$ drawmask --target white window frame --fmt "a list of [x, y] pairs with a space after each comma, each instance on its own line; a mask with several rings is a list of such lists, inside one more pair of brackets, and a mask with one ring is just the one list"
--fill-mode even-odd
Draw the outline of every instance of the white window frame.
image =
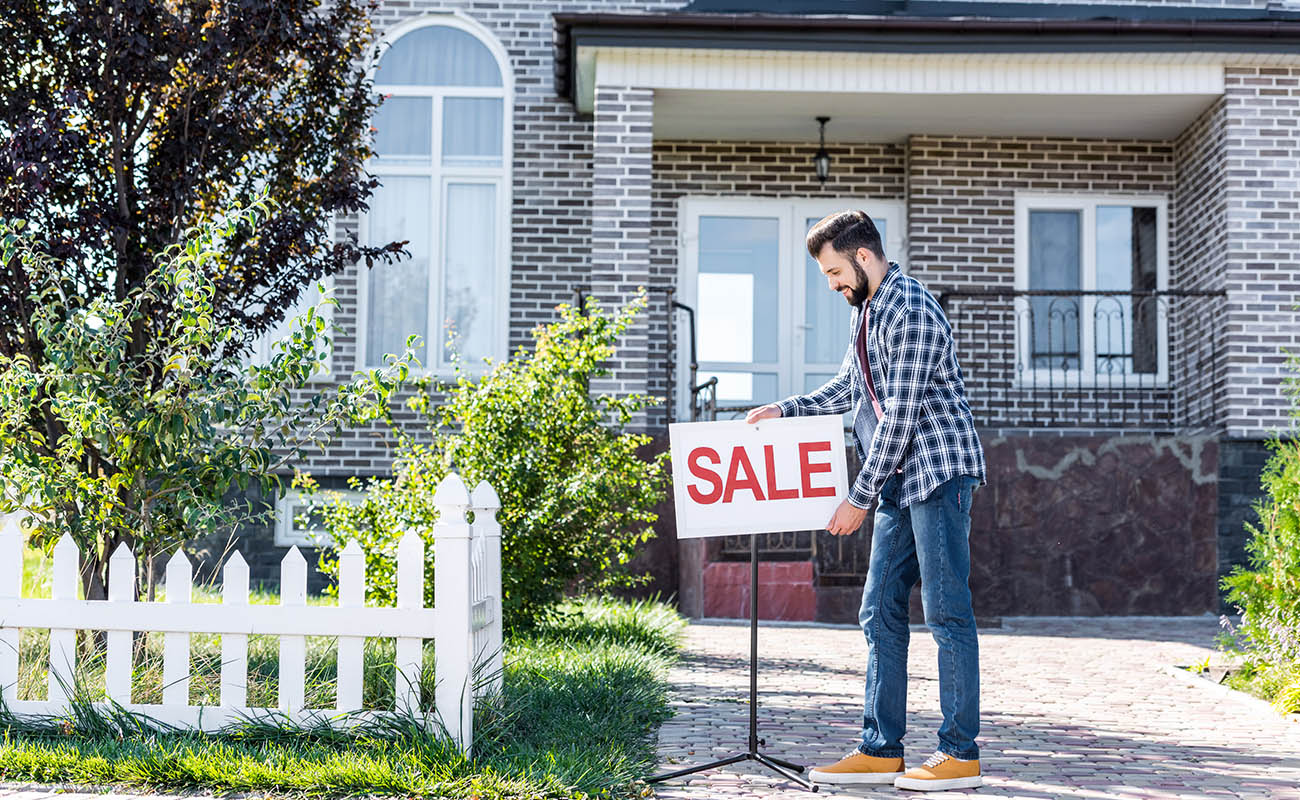
[[[277, 501], [275, 511], [274, 544], [279, 547], [302, 547], [319, 548], [333, 545], [333, 541], [327, 532], [321, 529], [304, 529], [299, 527], [296, 518], [304, 510], [302, 506], [307, 505], [303, 492], [299, 490], [290, 490]], [[328, 502], [332, 493], [338, 493], [348, 504], [358, 504], [366, 497], [364, 492], [352, 490], [321, 489], [317, 493], [317, 500]]]
[[[1098, 206], [1132, 206], [1155, 207], [1157, 211], [1157, 291], [1168, 290], [1168, 195], [1149, 193], [1121, 194], [1051, 194], [1018, 192], [1015, 196], [1015, 287], [1017, 291], [1029, 291], [1029, 212], [1039, 210], [1080, 212], [1081, 234], [1080, 241], [1081, 291], [1095, 291], [1097, 286], [1096, 251], [1096, 210]], [[1019, 320], [1028, 319], [1028, 303], [1025, 298], [1017, 297], [1015, 309], [1017, 315], [1015, 351], [1018, 359], [1027, 368], [1017, 371], [1012, 387], [1048, 387], [1067, 388], [1066, 380], [1092, 389], [1153, 387], [1168, 386], [1168, 321], [1166, 309], [1157, 302], [1157, 372], [1153, 379], [1150, 373], [1100, 374], [1096, 369], [1095, 325], [1090, 324], [1095, 315], [1096, 297], [1083, 296], [1079, 308], [1080, 371], [1032, 367], [1032, 334], [1023, 331]]]
[[[699, 221], [702, 216], [774, 217], [780, 219], [778, 275], [778, 360], [770, 370], [759, 366], [754, 370], [777, 373], [778, 398], [804, 393], [807, 373], [838, 372], [840, 363], [808, 363], [804, 361], [806, 289], [803, 273], [806, 263], [805, 218], [823, 216], [844, 209], [862, 209], [874, 218], [886, 219], [885, 255], [907, 269], [906, 206], [904, 200], [885, 200], [854, 197], [813, 198], [775, 198], [740, 196], [684, 196], [678, 199], [677, 217], [678, 241], [678, 298], [698, 313]], [[689, 358], [678, 358], [678, 420], [689, 420], [691, 396]], [[737, 369], [735, 364], [700, 361], [699, 374]], [[681, 318], [677, 335], [678, 351], [685, 354], [690, 334], [687, 321]]]
[[[384, 52], [403, 36], [421, 28], [439, 26], [455, 28], [471, 34], [493, 54], [502, 77], [502, 87], [471, 87], [374, 84], [374, 92], [385, 95], [432, 98], [433, 110], [431, 156], [429, 165], [386, 164], [380, 159], [370, 159], [366, 168], [382, 181], [383, 176], [429, 177], [430, 181], [432, 218], [429, 222], [430, 277], [425, 347], [422, 367], [412, 369], [412, 375], [451, 378], [456, 374], [453, 365], [442, 356], [445, 339], [443, 320], [445, 237], [442, 232], [447, 184], [453, 181], [495, 185], [496, 257], [494, 265], [496, 294], [489, 306], [495, 314], [491, 359], [502, 360], [508, 355], [510, 275], [512, 236], [511, 224], [513, 153], [514, 76], [506, 49], [490, 30], [461, 12], [426, 14], [395, 26], [386, 33], [368, 70], [372, 80], [378, 77], [377, 69]], [[449, 97], [501, 98], [503, 102], [502, 135], [502, 161], [500, 167], [442, 166], [442, 102]], [[384, 365], [367, 363], [370, 268], [358, 263], [357, 366], [359, 370]], [[369, 243], [369, 212], [360, 215], [358, 235], [361, 243]], [[464, 361], [461, 369], [470, 374], [481, 374], [488, 369], [481, 361]], [[377, 263], [373, 269], [384, 269], [385, 264]]]

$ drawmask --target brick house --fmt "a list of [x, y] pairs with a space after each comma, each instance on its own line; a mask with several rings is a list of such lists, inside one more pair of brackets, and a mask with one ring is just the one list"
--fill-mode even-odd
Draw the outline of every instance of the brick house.
[[[651, 2], [387, 2], [379, 10], [386, 47], [375, 82], [390, 97], [377, 116], [375, 173], [384, 181], [367, 216], [337, 223], [369, 241], [409, 239], [414, 258], [395, 267], [349, 271], [333, 279], [341, 327], [332, 372], [347, 376], [416, 331], [432, 344], [424, 360], [435, 372], [447, 366], [439, 320], [454, 320], [468, 356], [506, 356], [561, 304], [585, 293], [616, 302], [648, 286], [651, 310], [625, 342], [608, 387], [654, 393], [665, 402], [638, 423], [658, 435], [670, 420], [719, 417], [816, 386], [834, 372], [844, 348], [847, 312], [802, 250], [803, 231], [822, 214], [849, 206], [868, 209], [885, 232], [887, 254], [941, 298], [954, 327], [968, 390], [989, 461], [989, 485], [977, 497], [972, 540], [977, 614], [1185, 614], [1219, 610], [1217, 576], [1242, 558], [1243, 529], [1269, 437], [1287, 428], [1282, 349], [1300, 342], [1300, 6], [1244, 0], [1153, 4], [849, 0], [655, 0]], [[768, 535], [761, 541], [769, 617], [852, 621], [869, 554], [869, 521], [863, 535], [838, 539], [820, 531]], [[660, 538], [641, 559], [689, 615], [739, 616], [745, 609], [747, 543], [725, 539], [676, 543], [668, 504]], [[326, 485], [389, 470], [390, 448], [379, 430], [367, 430], [303, 465]], [[246, 532], [265, 551], [262, 578], [298, 538], [291, 497], [281, 502], [275, 531]], [[829, 170], [819, 177], [814, 160], [823, 137]]]

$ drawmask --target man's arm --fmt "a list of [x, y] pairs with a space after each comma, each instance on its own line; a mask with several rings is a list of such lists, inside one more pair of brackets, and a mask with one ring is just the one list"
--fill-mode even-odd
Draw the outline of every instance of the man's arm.
[[888, 334], [890, 365], [888, 373], [888, 404], [875, 432], [864, 464], [849, 491], [849, 502], [857, 508], [868, 509], [876, 499], [884, 483], [899, 467], [916, 432], [921, 412], [921, 404], [932, 374], [942, 359], [947, 342], [944, 328], [924, 308], [919, 306], [902, 311]]
[[849, 370], [853, 368], [852, 344], [850, 345], [837, 374], [824, 385], [807, 394], [794, 396], [778, 402], [769, 404], [750, 410], [747, 415], [746, 422], [752, 424], [767, 418], [790, 417], [835, 414], [842, 414], [852, 408], [851, 377]]
[[775, 404], [783, 417], [842, 414], [852, 409], [851, 378], [850, 371], [853, 367], [853, 345], [850, 344], [837, 374], [821, 387], [807, 394], [790, 397]]

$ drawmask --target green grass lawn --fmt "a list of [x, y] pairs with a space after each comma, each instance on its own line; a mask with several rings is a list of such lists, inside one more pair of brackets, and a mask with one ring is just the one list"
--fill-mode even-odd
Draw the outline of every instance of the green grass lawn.
[[[683, 620], [664, 604], [587, 600], [570, 603], [535, 631], [507, 642], [503, 697], [476, 710], [474, 757], [467, 761], [438, 736], [409, 722], [379, 725], [351, 734], [249, 727], [218, 736], [139, 731], [93, 713], [40, 729], [0, 718], [0, 780], [108, 785], [150, 790], [205, 790], [217, 793], [254, 792], [312, 797], [366, 794], [466, 798], [637, 796], [654, 765], [655, 731], [669, 715], [665, 675], [677, 652]], [[366, 648], [366, 707], [391, 708], [392, 641], [370, 639]], [[192, 702], [215, 702], [220, 637], [193, 637]], [[309, 706], [329, 706], [333, 698], [333, 641], [309, 640]], [[258, 646], [250, 636], [250, 703], [274, 706], [275, 636]], [[146, 641], [138, 659], [134, 701], [148, 702], [161, 692], [160, 642]], [[23, 671], [19, 697], [42, 696], [42, 632], [25, 632], [21, 649]], [[102, 693], [102, 668], [90, 659], [79, 678], [88, 700]]]

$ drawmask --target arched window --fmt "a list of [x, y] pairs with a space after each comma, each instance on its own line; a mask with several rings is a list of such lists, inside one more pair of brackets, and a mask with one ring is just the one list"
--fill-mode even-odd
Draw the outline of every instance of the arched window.
[[484, 356], [503, 357], [506, 346], [512, 91], [509, 68], [502, 47], [485, 31], [460, 17], [426, 18], [401, 27], [380, 59], [375, 77], [376, 92], [387, 96], [374, 117], [376, 155], [369, 167], [382, 184], [371, 198], [363, 236], [373, 244], [407, 240], [411, 256], [394, 265], [376, 265], [363, 280], [365, 319], [360, 342], [365, 366], [381, 365], [384, 353], [401, 353], [408, 335], [418, 333], [425, 343], [419, 357], [428, 371], [447, 372], [453, 350], [460, 353], [468, 366], [478, 365]]

